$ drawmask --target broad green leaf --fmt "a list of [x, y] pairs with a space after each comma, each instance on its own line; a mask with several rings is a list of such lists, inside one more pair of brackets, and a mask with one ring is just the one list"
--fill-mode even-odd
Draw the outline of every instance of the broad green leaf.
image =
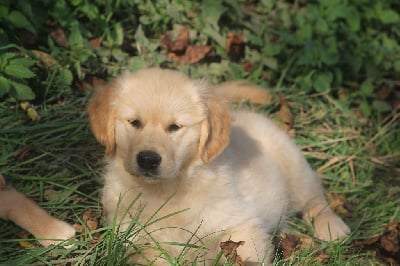
[[361, 84], [360, 89], [360, 93], [365, 96], [372, 96], [374, 89], [372, 81], [369, 79], [365, 81]]
[[35, 94], [34, 93], [30, 87], [24, 84], [18, 82], [12, 81], [11, 80], [11, 84], [12, 86], [10, 92], [10, 94], [14, 97], [19, 100], [32, 100], [35, 98]]
[[73, 76], [70, 70], [65, 68], [64, 68], [60, 70], [60, 72], [58, 76], [58, 80], [62, 85], [67, 86], [71, 85], [73, 80]]
[[400, 72], [400, 59], [396, 60], [394, 63], [394, 67], [395, 71]]
[[27, 30], [33, 33], [36, 33], [36, 31], [33, 25], [21, 12], [17, 11], [13, 11], [8, 14], [7, 18], [9, 22], [10, 23], [14, 26], [18, 28]]
[[6, 15], [7, 17], [9, 11], [9, 7], [6, 5], [0, 5], [0, 18], [6, 18]]
[[223, 5], [221, 0], [204, 0], [202, 4], [202, 12], [201, 16], [204, 22], [204, 23], [208, 24], [212, 26], [214, 30], [219, 31], [219, 29], [218, 22], [221, 16], [225, 11], [225, 9]]
[[332, 81], [333, 81], [333, 77], [332, 73], [328, 72], [324, 72], [326, 73], [319, 73], [315, 74], [314, 79], [314, 84], [313, 84], [315, 89], [320, 92], [323, 92], [331, 89]]
[[83, 38], [83, 37], [80, 30], [79, 23], [76, 21], [75, 20], [72, 24], [71, 31], [68, 37], [68, 42], [70, 46], [83, 46], [84, 43]]
[[7, 75], [17, 78], [22, 79], [26, 79], [34, 77], [36, 75], [30, 69], [25, 67], [22, 65], [8, 64], [10, 65], [5, 66], [4, 71]]
[[311, 90], [312, 88], [313, 83], [312, 79], [314, 72], [315, 71], [311, 71], [310, 73], [305, 76], [299, 76], [295, 79], [295, 83], [299, 86], [302, 91], [306, 91], [307, 92]]
[[[333, 22], [337, 19], [340, 18], [345, 18], [348, 13], [348, 8], [346, 5], [340, 4], [339, 5], [333, 6], [325, 10], [326, 18], [327, 16], [328, 21]], [[326, 2], [328, 2], [327, 0]]]
[[392, 110], [392, 108], [390, 104], [384, 101], [378, 100], [374, 100], [372, 104], [372, 108], [377, 111], [382, 113], [384, 112], [388, 112]]
[[396, 12], [393, 10], [383, 10], [378, 14], [381, 21], [385, 24], [398, 23], [400, 20], [400, 15]]
[[121, 23], [116, 23], [114, 26], [113, 30], [111, 32], [112, 38], [114, 43], [113, 44], [113, 45], [118, 46], [122, 45], [124, 36], [123, 31], [123, 29]]
[[84, 0], [70, 0], [71, 5], [76, 6], [77, 6]]
[[129, 59], [128, 67], [128, 70], [133, 71], [135, 71], [146, 68], [148, 67], [148, 63], [146, 59], [140, 56], [135, 56]]
[[18, 56], [17, 54], [9, 52], [5, 53], [0, 55], [0, 70], [3, 70], [4, 69], [6, 65], [8, 65], [10, 60], [13, 58]]
[[10, 88], [10, 81], [4, 77], [0, 77], [0, 97], [1, 97], [8, 93]]
[[21, 66], [28, 67], [32, 66], [35, 62], [34, 60], [28, 58], [20, 57], [18, 58], [12, 59], [10, 62], [10, 64], [15, 65]]
[[361, 20], [359, 12], [354, 8], [350, 8], [346, 17], [346, 20], [348, 25], [350, 29], [350, 31], [355, 32], [359, 30], [360, 28]]
[[368, 102], [364, 101], [359, 105], [361, 112], [365, 115], [363, 116], [369, 117], [371, 114], [372, 113], [371, 106]]

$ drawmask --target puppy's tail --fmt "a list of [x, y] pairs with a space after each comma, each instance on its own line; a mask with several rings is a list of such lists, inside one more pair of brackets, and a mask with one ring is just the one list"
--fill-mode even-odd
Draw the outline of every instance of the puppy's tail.
[[235, 103], [240, 103], [245, 102], [259, 104], [269, 104], [274, 100], [275, 96], [271, 92], [264, 88], [251, 84], [246, 81], [241, 80], [239, 81], [233, 81], [225, 82], [214, 87], [213, 89], [214, 93], [220, 97], [224, 98], [230, 102]]

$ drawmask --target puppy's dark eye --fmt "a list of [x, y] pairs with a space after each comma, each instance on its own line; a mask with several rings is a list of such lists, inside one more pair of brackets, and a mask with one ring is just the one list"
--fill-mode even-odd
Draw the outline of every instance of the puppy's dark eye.
[[181, 125], [177, 124], [172, 124], [168, 126], [168, 130], [169, 132], [173, 132], [178, 131], [181, 127]]
[[132, 126], [136, 128], [140, 128], [142, 124], [140, 120], [136, 119], [132, 120], [129, 121], [129, 122]]

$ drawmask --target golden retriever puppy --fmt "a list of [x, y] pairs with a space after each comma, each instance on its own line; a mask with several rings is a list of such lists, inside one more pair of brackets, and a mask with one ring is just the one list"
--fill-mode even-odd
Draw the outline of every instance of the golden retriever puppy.
[[[142, 224], [143, 234], [133, 240], [148, 248], [132, 256], [135, 262], [145, 263], [152, 262], [158, 265], [167, 264], [160, 252], [160, 247], [173, 256], [182, 256], [183, 244], [188, 243], [205, 248], [206, 254], [202, 259], [205, 265], [209, 265], [218, 252], [219, 242], [228, 240], [245, 242], [237, 251], [246, 264], [264, 262], [268, 264], [270, 260], [270, 236], [291, 212], [302, 212], [305, 219], [314, 225], [316, 237], [325, 240], [333, 240], [347, 235], [350, 231], [347, 225], [331, 210], [326, 201], [318, 178], [292, 140], [271, 121], [262, 115], [247, 111], [230, 111], [218, 87], [230, 98], [238, 99], [242, 90], [244, 98], [260, 95], [260, 89], [232, 82], [231, 93], [226, 86], [212, 87], [203, 81], [193, 80], [175, 70], [147, 69], [135, 73], [125, 74], [94, 94], [87, 107], [94, 136], [106, 147], [107, 163], [104, 175], [103, 205], [109, 222], [120, 222], [122, 230], [126, 229], [131, 221], [138, 219], [137, 224]], [[194, 259], [187, 251], [185, 259]], [[154, 249], [154, 240], [158, 241], [159, 247]], [[139, 218], [135, 215], [140, 212]]]

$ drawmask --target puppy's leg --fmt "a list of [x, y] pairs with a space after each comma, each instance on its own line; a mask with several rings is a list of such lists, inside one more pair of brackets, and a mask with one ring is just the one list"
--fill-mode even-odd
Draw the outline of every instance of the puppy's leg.
[[315, 236], [319, 239], [326, 241], [332, 241], [350, 234], [350, 230], [340, 217], [336, 215], [327, 203], [319, 177], [316, 174], [308, 165], [304, 158], [303, 169], [297, 173], [302, 173], [302, 176], [295, 176], [291, 180], [291, 191], [293, 199], [293, 205], [297, 211], [301, 211], [305, 220], [314, 227]]
[[61, 240], [67, 240], [75, 235], [75, 231], [72, 226], [51, 216], [34, 202], [12, 188], [4, 187], [0, 189], [0, 218], [5, 219], [9, 219], [34, 235], [38, 239], [39, 243], [46, 247], [52, 244], [56, 244]]
[[314, 199], [311, 199], [306, 206], [303, 211], [303, 219], [314, 227], [315, 236], [319, 239], [326, 241], [331, 241], [347, 236], [350, 232], [349, 228], [343, 221], [340, 217], [335, 214], [326, 201], [321, 189], [321, 195]]

